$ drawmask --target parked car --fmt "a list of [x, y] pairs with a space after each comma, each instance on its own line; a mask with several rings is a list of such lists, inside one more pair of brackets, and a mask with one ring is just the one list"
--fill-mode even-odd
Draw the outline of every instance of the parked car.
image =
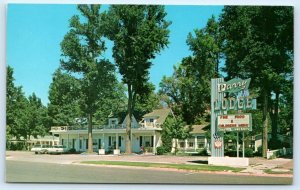
[[65, 146], [61, 145], [56, 145], [54, 146], [53, 146], [49, 148], [48, 149], [48, 153], [51, 154], [61, 154], [67, 152], [67, 148]]
[[48, 153], [48, 150], [50, 146], [48, 145], [37, 144], [36, 146], [35, 144], [31, 150], [31, 152], [35, 152], [35, 154], [44, 154]]

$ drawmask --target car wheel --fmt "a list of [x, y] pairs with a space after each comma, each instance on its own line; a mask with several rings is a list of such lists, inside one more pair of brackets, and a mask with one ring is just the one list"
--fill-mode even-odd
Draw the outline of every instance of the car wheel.
[[35, 152], [35, 154], [38, 154], [38, 152]]

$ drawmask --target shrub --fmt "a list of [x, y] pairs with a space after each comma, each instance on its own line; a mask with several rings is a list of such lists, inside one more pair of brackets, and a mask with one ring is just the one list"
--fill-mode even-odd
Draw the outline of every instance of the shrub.
[[253, 149], [251, 148], [245, 148], [245, 157], [253, 157]]
[[262, 157], [262, 146], [259, 146], [257, 150], [253, 155], [256, 156]]
[[76, 149], [74, 148], [70, 148], [72, 149], [69, 149], [68, 153], [72, 153], [70, 154], [75, 153], [76, 153]]
[[168, 152], [168, 148], [164, 146], [161, 146], [156, 148], [157, 154], [158, 155], [162, 155]]
[[200, 149], [198, 152], [200, 156], [208, 156], [208, 154], [207, 149]]

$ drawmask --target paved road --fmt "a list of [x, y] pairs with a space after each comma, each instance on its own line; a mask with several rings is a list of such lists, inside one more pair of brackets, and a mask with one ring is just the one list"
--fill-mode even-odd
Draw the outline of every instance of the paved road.
[[167, 171], [160, 171], [148, 169], [121, 168], [94, 166], [87, 166], [70, 164], [44, 163], [37, 163], [25, 161], [20, 161], [6, 160], [6, 182], [37, 182], [60, 183], [136, 183], [145, 183], [147, 184], [152, 183], [183, 184], [257, 184], [292, 184], [292, 178], [280, 177], [276, 177], [232, 175], [204, 173], [181, 172]]

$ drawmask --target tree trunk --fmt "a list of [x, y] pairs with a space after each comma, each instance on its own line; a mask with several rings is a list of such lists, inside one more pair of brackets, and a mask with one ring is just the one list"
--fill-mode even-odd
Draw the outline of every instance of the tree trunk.
[[175, 137], [175, 145], [174, 149], [175, 148], [174, 154], [176, 157], [177, 151], [177, 139]]
[[272, 143], [274, 148], [279, 148], [277, 147], [278, 143], [277, 135], [278, 125], [278, 115], [279, 107], [278, 109], [279, 105], [279, 93], [276, 93], [275, 103], [274, 107], [274, 111], [272, 119]]
[[93, 145], [92, 130], [92, 114], [89, 114], [88, 117], [88, 153], [93, 153]]
[[264, 100], [263, 107], [263, 126], [262, 143], [262, 155], [265, 159], [267, 157], [268, 143], [268, 127], [269, 123], [268, 118], [268, 94], [265, 92], [263, 96]]
[[126, 154], [130, 154], [132, 153], [131, 144], [131, 127], [132, 113], [133, 109], [132, 111], [132, 102], [133, 104], [132, 99], [133, 99], [132, 92], [132, 87], [129, 83], [128, 85], [128, 101], [127, 116], [128, 118], [126, 124], [126, 137], [125, 142]]

